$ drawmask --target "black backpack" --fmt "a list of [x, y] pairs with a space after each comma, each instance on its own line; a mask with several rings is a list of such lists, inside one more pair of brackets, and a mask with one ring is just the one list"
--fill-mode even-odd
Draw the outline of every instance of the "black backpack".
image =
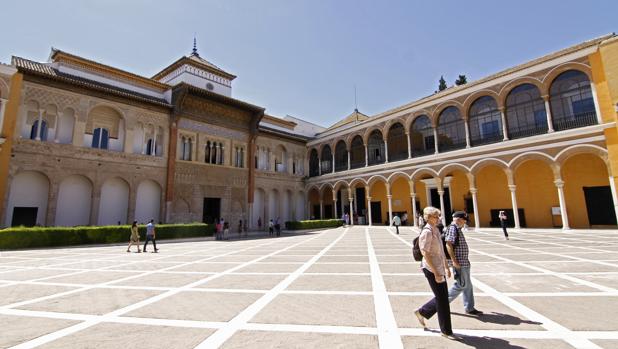
[[415, 239], [414, 237], [413, 244], [412, 253], [415, 261], [421, 261], [423, 257], [419, 246], [419, 242], [420, 234]]

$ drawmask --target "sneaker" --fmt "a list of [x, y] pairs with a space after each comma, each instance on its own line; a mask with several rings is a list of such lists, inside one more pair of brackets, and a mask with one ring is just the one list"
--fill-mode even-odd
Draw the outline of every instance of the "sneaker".
[[483, 312], [476, 309], [472, 309], [471, 311], [466, 311], [466, 314], [473, 315], [482, 315], [483, 313]]
[[130, 253], [130, 250], [129, 249], [125, 252]]
[[155, 249], [155, 253], [159, 251], [159, 249]]
[[421, 315], [419, 310], [415, 310], [414, 314], [415, 314], [419, 323], [423, 328], [427, 328], [425, 321], [425, 318]]
[[459, 337], [452, 333], [451, 334], [441, 333], [442, 337], [446, 338], [450, 340], [460, 340], [460, 337]]

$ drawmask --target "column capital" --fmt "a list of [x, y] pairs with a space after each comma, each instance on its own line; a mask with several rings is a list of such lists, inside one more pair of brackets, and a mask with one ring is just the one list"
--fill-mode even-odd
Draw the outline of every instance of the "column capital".
[[445, 191], [443, 190], [439, 190], [437, 191], [440, 196], [444, 195]]
[[390, 194], [388, 194], [387, 197], [387, 199], [392, 199], [392, 195]]
[[516, 190], [516, 185], [512, 184], [510, 185], [508, 185], [508, 187], [511, 192], [515, 192]]
[[367, 196], [367, 200], [370, 201], [372, 197], [371, 196]]
[[353, 197], [348, 197], [348, 200], [351, 202], [353, 202], [354, 198], [353, 200]]
[[470, 188], [469, 190], [471, 194], [476, 194], [478, 190], [476, 189], [478, 188]]
[[562, 179], [557, 179], [553, 181], [555, 182], [554, 183], [557, 188], [563, 188], [565, 183]]
[[546, 102], [548, 102], [550, 98], [550, 96], [548, 95], [542, 95], [541, 98]]
[[416, 193], [412, 192], [410, 193], [411, 197], [412, 198], [416, 198]]

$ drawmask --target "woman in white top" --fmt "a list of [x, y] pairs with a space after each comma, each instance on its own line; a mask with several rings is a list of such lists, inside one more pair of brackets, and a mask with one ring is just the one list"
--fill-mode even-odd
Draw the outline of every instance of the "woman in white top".
[[457, 339], [453, 334], [450, 313], [450, 307], [448, 297], [448, 289], [446, 278], [450, 278], [451, 274], [447, 262], [439, 229], [438, 230], [437, 225], [440, 221], [441, 211], [433, 207], [426, 207], [423, 211], [424, 218], [427, 223], [422, 229], [419, 240], [419, 245], [423, 258], [421, 264], [422, 270], [426, 277], [434, 295], [432, 299], [415, 311], [417, 318], [422, 326], [426, 328], [425, 319], [431, 318], [435, 312], [431, 309], [437, 310], [440, 329], [444, 337], [451, 339]]

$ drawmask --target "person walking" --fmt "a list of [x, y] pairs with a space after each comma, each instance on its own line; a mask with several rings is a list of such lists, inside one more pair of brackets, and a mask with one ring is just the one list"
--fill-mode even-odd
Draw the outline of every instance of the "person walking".
[[148, 224], [147, 223], [146, 230], [146, 239], [145, 243], [143, 247], [143, 251], [146, 252], [146, 248], [149, 241], [152, 241], [154, 249], [153, 253], [157, 253], [159, 249], [156, 246], [156, 237], [154, 221], [152, 218]]
[[423, 215], [427, 223], [422, 229], [419, 239], [419, 247], [423, 256], [421, 263], [422, 270], [435, 297], [426, 303], [414, 312], [421, 326], [426, 327], [425, 319], [431, 318], [437, 310], [439, 324], [442, 335], [447, 338], [455, 340], [459, 338], [453, 335], [448, 296], [448, 288], [446, 278], [450, 278], [451, 274], [447, 263], [440, 233], [437, 228], [441, 213], [438, 209], [430, 206], [423, 209]]
[[257, 222], [258, 226], [258, 230], [261, 231], [262, 227], [262, 222], [261, 217], [258, 217], [258, 221]]
[[274, 223], [272, 219], [271, 220], [270, 218], [268, 227], [269, 231], [269, 236], [273, 236]]
[[506, 240], [509, 240], [509, 236], [507, 232], [507, 217], [504, 211], [500, 209], [499, 214], [500, 224], [504, 234]]
[[404, 212], [401, 218], [401, 224], [405, 226], [407, 225], [407, 223], [408, 217], [407, 212]]
[[238, 227], [238, 238], [240, 239], [242, 235], [242, 220], [239, 220]]
[[449, 291], [448, 296], [449, 303], [458, 297], [463, 292], [463, 301], [465, 313], [471, 315], [480, 315], [484, 312], [475, 309], [475, 304], [473, 290], [473, 286], [471, 281], [470, 272], [469, 250], [462, 227], [463, 228], [466, 222], [467, 213], [461, 211], [457, 211], [453, 213], [453, 220], [445, 235], [446, 246], [451, 259], [449, 263], [452, 267], [455, 281]]
[[229, 224], [228, 222], [224, 222], [223, 227], [223, 240], [229, 239]]
[[130, 252], [130, 246], [135, 245], [138, 249], [137, 253], [141, 253], [140, 246], [139, 238], [139, 234], [137, 225], [137, 221], [133, 221], [133, 223], [131, 227], [131, 234], [129, 244], [126, 252]]
[[276, 236], [280, 238], [281, 232], [280, 217], [277, 217], [275, 223]]
[[398, 214], [393, 217], [392, 224], [395, 226], [397, 235], [399, 235], [399, 227], [401, 224], [401, 220]]

